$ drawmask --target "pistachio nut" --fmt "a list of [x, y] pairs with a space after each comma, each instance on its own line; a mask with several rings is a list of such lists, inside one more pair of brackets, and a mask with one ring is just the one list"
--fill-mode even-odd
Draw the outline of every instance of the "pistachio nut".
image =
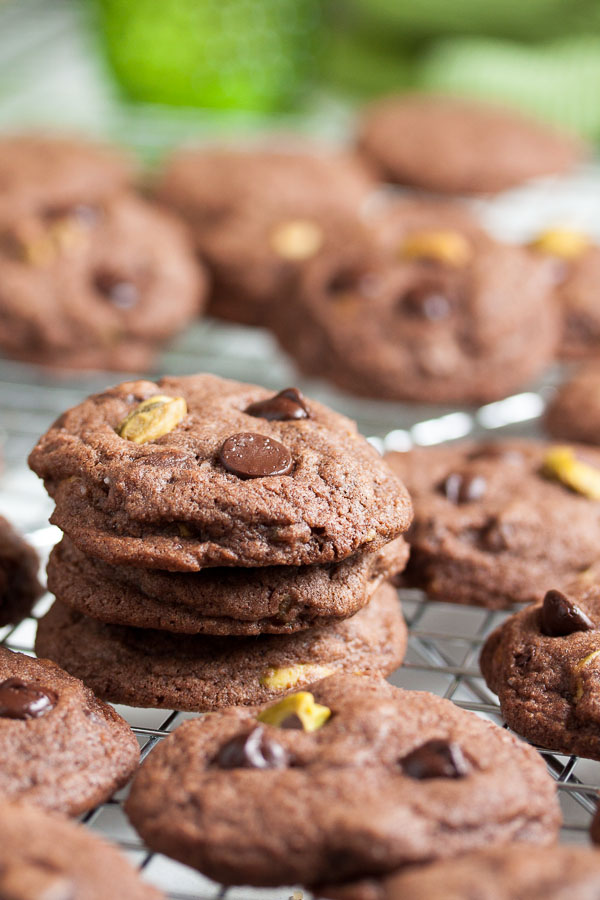
[[406, 259], [430, 259], [457, 268], [462, 268], [470, 261], [473, 251], [470, 243], [464, 235], [459, 232], [451, 230], [426, 230], [415, 232], [407, 236], [401, 245], [401, 256]]
[[600, 469], [578, 459], [571, 447], [557, 446], [550, 449], [545, 456], [543, 466], [543, 471], [547, 476], [555, 478], [574, 491], [590, 499], [600, 500]]
[[307, 732], [315, 731], [322, 727], [331, 715], [331, 710], [326, 706], [316, 703], [311, 692], [299, 692], [286, 697], [274, 705], [263, 710], [257, 717], [258, 721], [277, 727], [288, 728], [298, 727]]
[[271, 245], [274, 251], [281, 257], [288, 260], [301, 262], [314, 256], [322, 247], [324, 238], [321, 228], [315, 223], [309, 220], [298, 219], [280, 223], [271, 233]]
[[542, 253], [558, 257], [565, 260], [573, 260], [578, 258], [590, 247], [590, 239], [582, 232], [573, 229], [561, 227], [555, 227], [543, 231], [530, 243], [530, 247]]
[[140, 403], [120, 424], [116, 430], [120, 437], [138, 444], [153, 441], [172, 431], [187, 414], [187, 404], [183, 397], [174, 398], [164, 395], [155, 395]]
[[330, 667], [318, 664], [298, 664], [293, 666], [278, 668], [272, 667], [266, 670], [260, 679], [260, 684], [272, 690], [282, 692], [290, 689], [300, 683], [311, 683], [326, 677], [336, 671]]

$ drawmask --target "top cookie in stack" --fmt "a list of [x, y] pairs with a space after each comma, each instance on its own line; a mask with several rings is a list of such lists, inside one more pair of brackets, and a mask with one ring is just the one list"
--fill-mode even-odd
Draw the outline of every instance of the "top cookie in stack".
[[[400, 661], [405, 636], [395, 596], [385, 593], [372, 608], [344, 623], [368, 603], [381, 581], [405, 567], [407, 547], [400, 537], [410, 523], [412, 508], [406, 489], [348, 419], [290, 389], [274, 394], [262, 388], [199, 375], [126, 383], [91, 397], [59, 418], [31, 453], [30, 462], [57, 503], [52, 519], [66, 534], [49, 563], [49, 582], [59, 601], [39, 628], [38, 650], [58, 661], [108, 699], [126, 699], [121, 688], [147, 650], [169, 659], [204, 660], [203, 689], [186, 684], [182, 709], [220, 705], [207, 695], [205, 682], [237, 656], [243, 666], [252, 659], [261, 672], [272, 656], [276, 667], [325, 661], [335, 643], [337, 657], [353, 671], [368, 666], [357, 644], [370, 644], [375, 671], [388, 672]], [[127, 646], [116, 661], [122, 676], [99, 683], [97, 670], [82, 671], [83, 662], [73, 657], [86, 637], [86, 664], [90, 661], [90, 643], [106, 655], [118, 644]], [[281, 684], [257, 694], [240, 674], [244, 694], [234, 702], [258, 702], [280, 692]], [[140, 702], [173, 705], [173, 695], [150, 696], [146, 690]], [[262, 635], [258, 643], [231, 642], [233, 636]], [[174, 633], [159, 636], [142, 628]], [[343, 653], [354, 640], [353, 653]]]

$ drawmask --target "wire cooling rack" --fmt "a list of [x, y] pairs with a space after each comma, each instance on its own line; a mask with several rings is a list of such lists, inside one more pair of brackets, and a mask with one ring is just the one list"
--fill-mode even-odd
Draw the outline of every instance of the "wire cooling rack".
[[[197, 325], [160, 361], [159, 370], [182, 374], [200, 370], [261, 383], [276, 389], [296, 383], [303, 391], [356, 418], [362, 431], [381, 449], [406, 449], [412, 444], [427, 445], [474, 435], [500, 436], [537, 434], [544, 405], [561, 373], [555, 370], [530, 390], [472, 411], [410, 407], [357, 400], [336, 392], [320, 383], [298, 378], [266, 332], [207, 321]], [[126, 378], [126, 374], [100, 373], [62, 378], [28, 366], [0, 361], [0, 439], [3, 443], [4, 470], [0, 478], [0, 511], [23, 529], [44, 560], [60, 533], [47, 522], [52, 506], [38, 480], [26, 467], [25, 458], [35, 441], [59, 413], [93, 391]], [[432, 691], [473, 712], [502, 724], [496, 697], [488, 690], [478, 670], [478, 654], [484, 638], [507, 614], [427, 600], [419, 591], [399, 592], [410, 633], [406, 662], [389, 679], [404, 688]], [[146, 849], [126, 819], [121, 805], [126, 792], [121, 792], [83, 818], [89, 828], [119, 844], [132, 861], [142, 869], [144, 878], [162, 888], [174, 900], [285, 900], [296, 895], [293, 888], [268, 889], [233, 888], [225, 890], [194, 871]], [[557, 784], [564, 814], [563, 841], [585, 843], [600, 784], [600, 763], [541, 751]], [[130, 723], [139, 740], [143, 758], [189, 714], [116, 707]], [[0, 641], [12, 649], [31, 653], [35, 632], [35, 617], [14, 628], [0, 629]], [[52, 600], [48, 595], [37, 604], [35, 616], [43, 615]]]
[[[132, 145], [150, 160], [185, 137], [213, 133], [219, 123], [192, 111], [170, 112], [144, 107], [125, 107], [119, 101], [94, 46], [94, 30], [85, 28], [86, 5], [66, 0], [6, 0], [0, 7], [0, 131], [49, 126], [66, 128]], [[519, 395], [473, 410], [406, 406], [353, 399], [320, 383], [298, 378], [268, 333], [206, 321], [189, 330], [160, 361], [156, 371], [181, 374], [205, 371], [278, 389], [290, 384], [353, 418], [380, 450], [407, 449], [413, 444], [430, 445], [469, 436], [535, 436], [545, 403], [562, 374], [557, 369]], [[0, 447], [3, 465], [0, 475], [0, 511], [23, 530], [44, 560], [60, 533], [47, 524], [52, 505], [24, 460], [38, 437], [62, 411], [88, 395], [128, 376], [109, 373], [60, 377], [30, 367], [0, 360]], [[420, 592], [400, 592], [410, 634], [406, 663], [389, 678], [397, 686], [430, 691], [502, 725], [496, 698], [487, 688], [478, 670], [478, 654], [484, 638], [507, 614], [427, 601]], [[471, 203], [493, 234], [508, 240], [525, 240], [544, 226], [558, 223], [583, 228], [600, 240], [600, 172], [593, 165], [559, 181], [547, 178], [489, 200]], [[285, 900], [299, 895], [291, 886], [274, 890], [224, 889], [190, 869], [147, 850], [128, 823], [122, 808], [125, 791], [83, 817], [88, 828], [119, 844], [148, 881], [162, 888], [173, 900]], [[541, 751], [557, 784], [564, 817], [561, 840], [584, 844], [600, 786], [600, 763]], [[145, 756], [189, 714], [117, 707], [131, 724]], [[339, 139], [349, 119], [346, 107], [326, 99], [300, 121], [286, 121], [286, 126]], [[0, 642], [12, 649], [32, 653], [36, 618], [29, 618], [15, 628], [0, 629]], [[42, 615], [52, 601], [47, 595], [36, 605], [35, 616]], [[262, 122], [253, 127], [280, 126], [281, 122]]]

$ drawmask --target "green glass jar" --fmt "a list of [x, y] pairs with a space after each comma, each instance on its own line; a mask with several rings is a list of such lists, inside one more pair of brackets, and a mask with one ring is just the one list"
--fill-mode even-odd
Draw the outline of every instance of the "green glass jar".
[[321, 12], [321, 0], [96, 0], [108, 58], [122, 88], [131, 98], [146, 102], [217, 109], [230, 109], [270, 112], [292, 107], [306, 89], [314, 72], [319, 43]]

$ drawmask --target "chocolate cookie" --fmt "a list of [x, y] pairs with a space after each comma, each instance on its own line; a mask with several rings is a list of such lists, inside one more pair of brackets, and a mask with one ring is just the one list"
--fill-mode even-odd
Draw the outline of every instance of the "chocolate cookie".
[[362, 203], [374, 187], [374, 182], [361, 160], [348, 153], [319, 151], [316, 147], [303, 150], [201, 148], [179, 151], [168, 162], [158, 189], [160, 199], [188, 221], [198, 254], [208, 263], [213, 279], [209, 310], [214, 315], [245, 324], [267, 324], [273, 303], [287, 302], [298, 272], [307, 260], [325, 255], [334, 247], [359, 238], [361, 230], [357, 215]]
[[47, 809], [77, 815], [106, 800], [129, 780], [138, 763], [139, 749], [137, 741], [126, 722], [108, 705], [96, 699], [89, 689], [47, 659], [36, 660], [0, 646], [0, 797], [4, 800], [21, 800]]
[[306, 266], [312, 260], [325, 259], [339, 248], [359, 244], [366, 239], [364, 226], [357, 217], [336, 209], [316, 208], [309, 194], [304, 200], [286, 204], [278, 198], [239, 210], [233, 219], [220, 227], [208, 230], [196, 243], [202, 258], [209, 267], [212, 283], [208, 312], [220, 318], [249, 325], [270, 326], [276, 305], [293, 303], [299, 277]]
[[546, 428], [553, 437], [569, 441], [580, 441], [585, 443], [600, 444], [600, 364], [591, 362], [580, 369], [565, 383], [561, 386], [547, 409], [544, 423]]
[[172, 634], [100, 623], [68, 608], [57, 602], [39, 622], [35, 652], [53, 658], [105, 699], [134, 706], [200, 711], [211, 710], [232, 705], [251, 705], [269, 701], [335, 671], [387, 675], [401, 664], [406, 648], [406, 629], [395, 589], [384, 583], [366, 607], [351, 618], [328, 625], [316, 626], [295, 634], [239, 638]]
[[281, 343], [307, 375], [320, 375], [352, 393], [381, 399], [433, 403], [480, 403], [501, 397], [532, 379], [552, 360], [559, 334], [559, 316], [552, 294], [552, 265], [526, 250], [492, 241], [460, 208], [411, 205], [373, 221], [373, 239], [359, 247], [350, 246], [308, 264], [301, 275], [296, 302], [278, 306], [273, 326]]
[[353, 422], [291, 389], [275, 396], [266, 389], [205, 375], [163, 378], [156, 384], [146, 381], [128, 382], [91, 397], [63, 415], [40, 440], [30, 456], [30, 466], [42, 477], [57, 506], [52, 519], [82, 551], [112, 563], [193, 572], [207, 565], [247, 566], [296, 565], [335, 562], [364, 549], [375, 550], [407, 529], [412, 513], [409, 495], [374, 449], [359, 435]]
[[379, 881], [374, 880], [329, 888], [319, 892], [319, 896], [333, 900], [466, 900], [471, 898], [479, 900], [536, 900], [595, 900], [600, 892], [600, 856], [588, 849], [572, 846], [535, 847], [516, 843], [505, 846], [480, 850], [462, 855], [456, 858], [409, 870]]
[[17, 623], [30, 613], [34, 603], [41, 595], [43, 591], [38, 579], [39, 560], [35, 551], [12, 527], [6, 519], [0, 516], [0, 626]]
[[598, 665], [600, 654], [600, 589], [596, 585], [597, 575], [590, 583], [584, 574], [566, 590], [548, 590], [543, 601], [514, 614], [489, 636], [483, 648], [480, 661], [483, 674], [490, 688], [499, 696], [502, 713], [511, 728], [528, 739], [542, 746], [562, 753], [575, 754], [600, 760], [600, 681]]
[[52, 552], [48, 566], [48, 587], [60, 602], [85, 615], [107, 623], [193, 634], [237, 635], [280, 634], [291, 633], [352, 616], [368, 602], [383, 580], [401, 571], [408, 560], [408, 544], [400, 537], [373, 553], [365, 551], [338, 563], [323, 566], [208, 569], [195, 573], [176, 573], [122, 566], [116, 567], [82, 554], [68, 538], [64, 538]]
[[408, 537], [412, 550], [405, 577], [408, 583], [423, 588], [433, 598], [498, 608], [542, 599], [550, 583], [562, 590], [577, 574], [597, 562], [600, 539], [600, 491], [593, 486], [600, 477], [600, 451], [576, 445], [571, 448], [558, 448], [543, 442], [508, 440], [490, 444], [467, 443], [388, 454], [385, 461], [405, 480], [415, 504], [415, 520]]
[[497, 192], [531, 178], [568, 171], [583, 158], [583, 146], [571, 136], [554, 131], [552, 127], [535, 121], [515, 111], [460, 98], [409, 94], [385, 98], [367, 108], [359, 124], [358, 142], [367, 159], [378, 166], [384, 179], [443, 193]]
[[24, 804], [1, 804], [0, 809], [0, 896], [5, 900], [115, 900], [116, 896], [130, 900], [164, 900], [164, 895], [157, 889], [141, 881], [137, 872], [118, 850], [82, 826]]
[[600, 304], [598, 300], [597, 285], [600, 278], [600, 247], [591, 243], [591, 239], [581, 232], [564, 228], [550, 228], [533, 239], [531, 246], [538, 253], [555, 261], [556, 294], [563, 318], [563, 334], [559, 349], [561, 357], [569, 359], [595, 356], [600, 349]]
[[270, 885], [300, 883], [312, 885], [329, 881], [383, 875], [405, 865], [446, 857], [482, 846], [516, 840], [545, 843], [554, 838], [560, 818], [554, 784], [537, 752], [500, 728], [429, 693], [400, 690], [380, 679], [335, 675], [312, 686], [312, 694], [298, 693], [272, 708], [232, 709], [184, 723], [151, 752], [135, 777], [125, 809], [149, 847], [191, 865], [224, 884]]
[[188, 324], [201, 310], [206, 287], [205, 277], [195, 261], [180, 224], [133, 195], [121, 192], [86, 205], [46, 207], [41, 196], [38, 208], [19, 214], [19, 207], [0, 208], [0, 348], [9, 357], [59, 367], [90, 368], [116, 368], [126, 371], [147, 368], [161, 344]]

